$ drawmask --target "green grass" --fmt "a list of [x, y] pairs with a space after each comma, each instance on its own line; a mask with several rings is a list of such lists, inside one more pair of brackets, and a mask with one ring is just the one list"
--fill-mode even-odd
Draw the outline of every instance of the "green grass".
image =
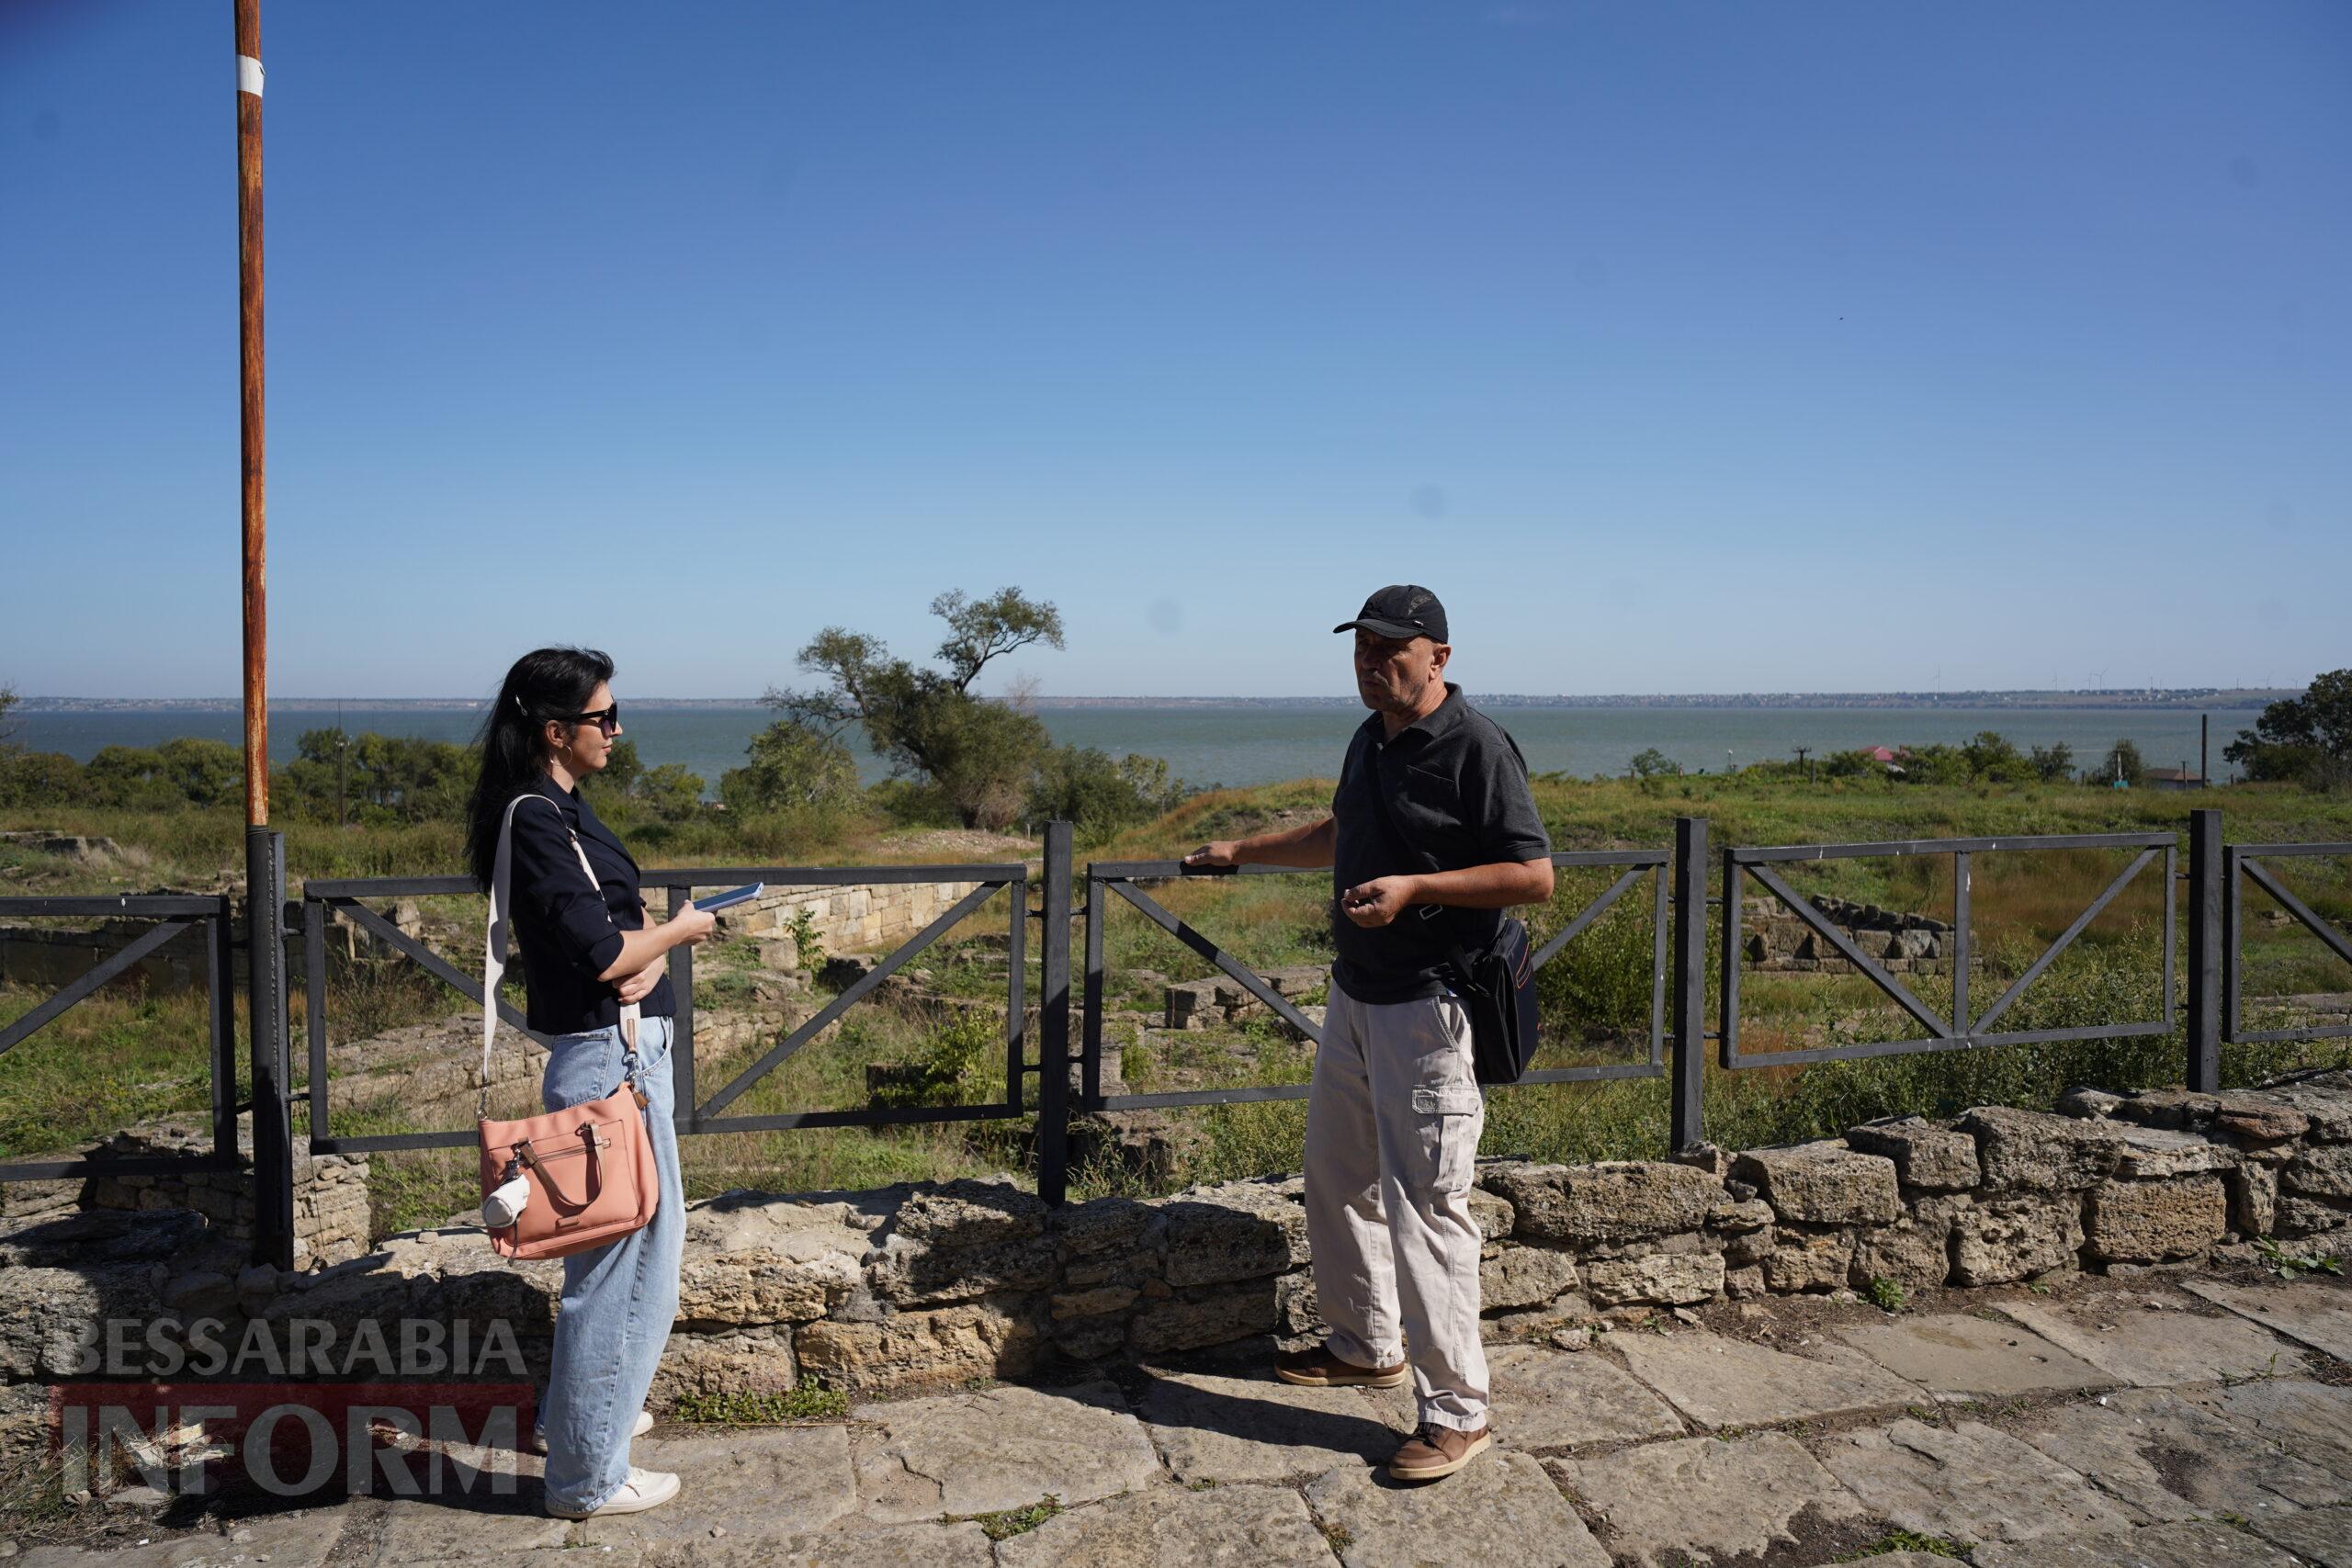
[[[1065, 1509], [1057, 1496], [1049, 1495], [1032, 1504], [1023, 1507], [964, 1517], [978, 1524], [990, 1541], [1001, 1541], [1032, 1531]], [[942, 1522], [956, 1523], [956, 1517], [948, 1516]]]
[[805, 1378], [792, 1390], [778, 1393], [684, 1393], [678, 1398], [673, 1414], [676, 1420], [688, 1423], [730, 1425], [776, 1425], [795, 1422], [837, 1420], [846, 1416], [849, 1407], [848, 1394]]

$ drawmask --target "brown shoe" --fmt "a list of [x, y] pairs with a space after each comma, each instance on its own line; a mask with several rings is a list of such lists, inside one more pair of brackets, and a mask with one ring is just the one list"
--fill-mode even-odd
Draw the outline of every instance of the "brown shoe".
[[1386, 1466], [1392, 1479], [1408, 1482], [1431, 1481], [1455, 1473], [1492, 1444], [1491, 1425], [1468, 1432], [1424, 1422], [1413, 1437], [1401, 1445]]
[[1408, 1370], [1404, 1362], [1385, 1368], [1366, 1368], [1340, 1359], [1324, 1346], [1306, 1350], [1283, 1353], [1277, 1356], [1276, 1375], [1279, 1380], [1293, 1384], [1314, 1387], [1365, 1386], [1374, 1388], [1400, 1387], [1408, 1380]]

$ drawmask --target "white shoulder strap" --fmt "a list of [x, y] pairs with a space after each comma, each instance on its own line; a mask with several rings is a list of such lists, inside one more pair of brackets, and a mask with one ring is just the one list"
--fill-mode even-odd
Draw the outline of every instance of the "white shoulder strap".
[[[479, 1116], [487, 1118], [489, 1076], [497, 1012], [497, 993], [506, 964], [512, 912], [511, 839], [514, 813], [520, 805], [537, 798], [556, 809], [555, 803], [535, 791], [516, 797], [505, 807], [494, 856], [492, 881], [489, 891], [490, 915], [486, 927], [481, 1089]], [[601, 884], [586, 858], [576, 833], [566, 823], [566, 831], [589, 886], [601, 891]], [[638, 1008], [632, 1003], [622, 1008], [625, 1032], [633, 1038]]]

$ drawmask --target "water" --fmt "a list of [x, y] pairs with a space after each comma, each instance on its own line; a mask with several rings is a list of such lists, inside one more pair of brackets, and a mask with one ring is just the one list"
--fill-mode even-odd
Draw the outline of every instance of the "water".
[[[1692, 772], [1790, 757], [1800, 745], [1819, 755], [1866, 746], [1962, 742], [1982, 729], [1997, 729], [2021, 749], [2064, 743], [2072, 747], [2078, 767], [2096, 761], [2120, 738], [2133, 740], [2149, 766], [2199, 766], [2199, 714], [2193, 710], [1887, 708], [1850, 709], [1550, 708], [1497, 707], [1492, 714], [1518, 740], [1533, 772], [1622, 775], [1634, 754], [1653, 747]], [[1189, 705], [1178, 707], [1044, 709], [1040, 714], [1055, 739], [1118, 754], [1134, 751], [1164, 757], [1176, 775], [1194, 784], [1250, 785], [1308, 776], [1332, 777], [1361, 709]], [[241, 743], [241, 719], [234, 711], [115, 709], [102, 712], [20, 714], [17, 739], [33, 750], [61, 751], [84, 761], [107, 745], [148, 746], [178, 735]], [[647, 765], [681, 761], [714, 792], [719, 773], [742, 762], [745, 744], [773, 716], [758, 706], [629, 709], [624, 700], [625, 726]], [[471, 738], [479, 715], [465, 709], [416, 707], [351, 710], [343, 716], [347, 729], [464, 742]], [[335, 726], [334, 709], [274, 708], [270, 718], [273, 761], [290, 760], [301, 731]], [[2215, 776], [2227, 776], [2219, 750], [2254, 719], [2254, 710], [2215, 710], [2211, 725]], [[867, 783], [887, 775], [886, 764], [868, 754], [860, 762]]]

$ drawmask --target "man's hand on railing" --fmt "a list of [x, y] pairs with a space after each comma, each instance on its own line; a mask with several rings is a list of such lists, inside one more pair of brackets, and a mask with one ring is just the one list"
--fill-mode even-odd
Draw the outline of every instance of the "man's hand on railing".
[[1239, 840], [1216, 840], [1202, 846], [1183, 857], [1182, 863], [1189, 867], [1212, 868], [1229, 867], [1239, 863]]

